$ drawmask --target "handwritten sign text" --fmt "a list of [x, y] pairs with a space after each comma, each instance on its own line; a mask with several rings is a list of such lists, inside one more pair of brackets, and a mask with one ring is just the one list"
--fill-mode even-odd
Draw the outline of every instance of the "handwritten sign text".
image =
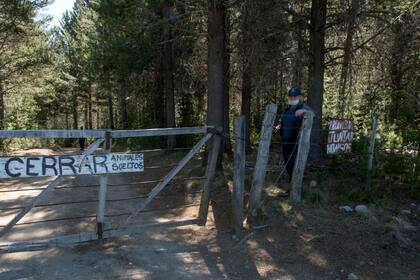
[[0, 178], [11, 178], [30, 177], [51, 176], [74, 175], [97, 174], [115, 173], [136, 172], [140, 172], [144, 171], [144, 161], [143, 154], [111, 154], [107, 155], [89, 155], [91, 156], [75, 155], [45, 156], [23, 157], [8, 157], [0, 158]]
[[353, 136], [353, 121], [349, 119], [331, 119], [329, 125], [329, 129], [327, 149], [327, 154], [333, 155], [331, 154], [347, 153], [351, 152], [351, 148]]

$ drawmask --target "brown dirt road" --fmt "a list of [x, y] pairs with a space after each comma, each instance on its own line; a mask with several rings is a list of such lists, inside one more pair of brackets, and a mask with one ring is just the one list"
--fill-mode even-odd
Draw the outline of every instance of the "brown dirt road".
[[[361, 279], [399, 279], [415, 280], [420, 279], [420, 247], [403, 248], [384, 239], [370, 228], [369, 224], [355, 215], [345, 215], [333, 209], [304, 206], [292, 209], [279, 202], [286, 211], [274, 215], [266, 222], [267, 226], [250, 234], [240, 244], [231, 237], [229, 194], [226, 190], [214, 193], [208, 223], [205, 227], [193, 226], [151, 228], [134, 235], [89, 243], [72, 247], [48, 249], [44, 251], [0, 254], [0, 279], [195, 279], [320, 279], [347, 279], [349, 273], [353, 273]], [[97, 184], [97, 177], [85, 176], [76, 179], [69, 178], [62, 185], [69, 187], [55, 191], [42, 201], [56, 205], [34, 208], [2, 242], [22, 241], [34, 238], [39, 239], [84, 231], [94, 230], [96, 207], [97, 187], [82, 187]], [[156, 209], [171, 208], [170, 210], [141, 213], [134, 223], [139, 223], [193, 218], [197, 217], [197, 202], [199, 197], [192, 186], [186, 183], [174, 185], [177, 192], [166, 191], [167, 196], [157, 199], [151, 207]], [[128, 197], [137, 197], [147, 192], [154, 184], [133, 187], [127, 183], [139, 180], [153, 180], [164, 172], [149, 170], [147, 175], [116, 175], [111, 178], [108, 198], [120, 200], [107, 203], [107, 226], [112, 226], [122, 218], [124, 213], [135, 207], [141, 199], [123, 200]], [[23, 205], [38, 193], [50, 179], [26, 179], [18, 182], [11, 180], [0, 182], [0, 208], [16, 208]], [[0, 210], [0, 224], [4, 225], [18, 209]], [[85, 203], [66, 204], [68, 201], [89, 201]], [[46, 224], [40, 221], [49, 220]]]

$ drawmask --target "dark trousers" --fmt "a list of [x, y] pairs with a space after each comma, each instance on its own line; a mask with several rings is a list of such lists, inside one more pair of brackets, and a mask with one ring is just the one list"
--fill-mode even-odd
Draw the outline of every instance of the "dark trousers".
[[286, 165], [286, 170], [289, 176], [289, 182], [291, 182], [292, 177], [298, 149], [298, 145], [295, 140], [293, 141], [288, 140], [282, 145], [283, 149], [283, 154], [284, 162]]

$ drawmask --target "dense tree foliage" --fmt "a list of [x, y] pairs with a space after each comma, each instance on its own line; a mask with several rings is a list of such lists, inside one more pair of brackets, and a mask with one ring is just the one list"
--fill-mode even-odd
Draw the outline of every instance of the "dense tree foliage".
[[[277, 102], [283, 109], [287, 87], [301, 86], [316, 114], [313, 138], [313, 159], [321, 159], [324, 135], [322, 131], [329, 117], [349, 117], [355, 120], [357, 137], [361, 138], [369, 132], [371, 114], [379, 115], [381, 143], [387, 148], [410, 151], [419, 151], [420, 108], [418, 71], [419, 61], [418, 2], [413, 0], [388, 1], [342, 0], [285, 1], [169, 0], [76, 0], [72, 11], [67, 12], [61, 20], [61, 25], [52, 30], [47, 30], [43, 20], [37, 17], [37, 11], [48, 3], [42, 0], [2, 0], [0, 4], [0, 127], [6, 129], [47, 128], [110, 128], [121, 129], [202, 125], [206, 123], [222, 127], [227, 134], [231, 128], [232, 116], [242, 113], [247, 117], [247, 143], [254, 142], [260, 128], [265, 106], [268, 102]], [[167, 145], [171, 147], [187, 143], [176, 143], [175, 138], [168, 138]], [[225, 146], [229, 151], [229, 140]]]
[[45, 79], [40, 79], [40, 73], [47, 75], [51, 75], [51, 68], [53, 64], [49, 57], [50, 53], [49, 34], [42, 29], [42, 21], [35, 21], [36, 10], [47, 4], [45, 1], [5, 0], [0, 3], [0, 127], [3, 129], [22, 129], [40, 126], [44, 120], [36, 118], [37, 114], [42, 111], [42, 107], [37, 105], [37, 100], [42, 96], [44, 101], [50, 98], [53, 90], [45, 83]]

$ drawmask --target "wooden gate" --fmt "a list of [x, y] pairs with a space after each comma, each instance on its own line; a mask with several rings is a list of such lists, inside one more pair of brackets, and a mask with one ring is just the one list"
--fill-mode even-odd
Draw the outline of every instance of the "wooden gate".
[[[98, 148], [103, 144], [103, 159], [111, 154], [112, 139], [138, 137], [185, 135], [199, 134], [204, 135], [174, 167], [154, 186], [144, 199], [135, 209], [131, 209], [126, 218], [120, 221], [116, 227], [108, 227], [105, 218], [106, 201], [108, 185], [108, 173], [100, 174], [96, 216], [96, 230], [91, 232], [80, 232], [76, 234], [65, 235], [49, 239], [37, 240], [32, 239], [26, 242], [3, 243], [1, 239], [8, 234], [17, 223], [38, 204], [47, 194], [59, 189], [65, 174], [59, 171], [55, 179], [24, 207], [4, 226], [0, 230], [0, 253], [39, 250], [55, 247], [60, 247], [94, 240], [133, 234], [147, 227], [162, 225], [173, 225], [177, 226], [191, 224], [206, 225], [210, 196], [210, 188], [214, 177], [219, 149], [221, 144], [221, 137], [218, 131], [212, 127], [187, 127], [185, 128], [147, 129], [135, 130], [50, 130], [0, 131], [0, 138], [95, 138], [96, 140], [84, 151], [78, 164], [82, 165], [83, 160], [97, 152]], [[168, 186], [171, 181], [210, 140], [212, 141], [207, 159], [207, 164], [201, 194], [198, 217], [193, 219], [178, 221], [171, 221], [163, 223], [156, 223], [133, 225], [133, 219], [147, 207], [157, 195]]]

